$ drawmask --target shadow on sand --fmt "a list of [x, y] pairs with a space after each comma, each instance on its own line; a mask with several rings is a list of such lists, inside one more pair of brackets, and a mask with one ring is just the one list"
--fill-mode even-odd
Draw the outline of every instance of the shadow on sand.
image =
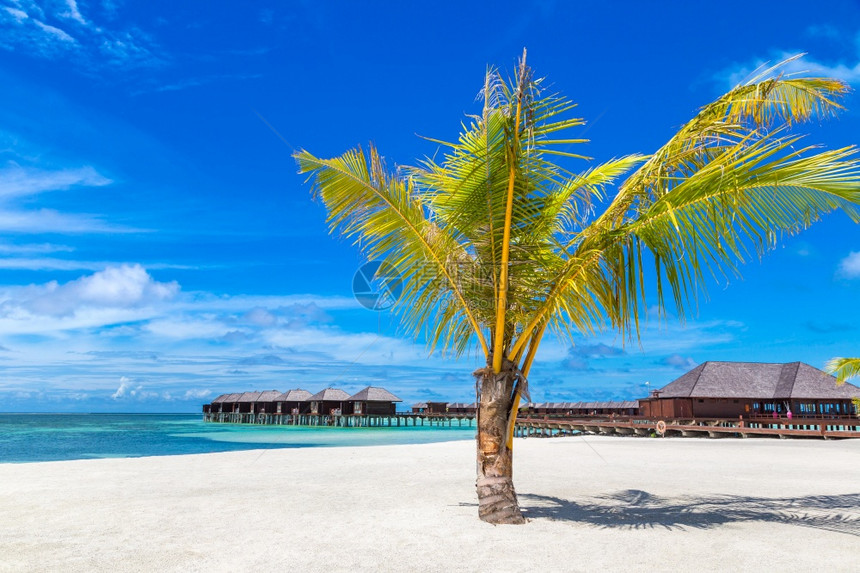
[[687, 497], [664, 498], [639, 490], [628, 490], [580, 501], [526, 493], [519, 494], [520, 504], [528, 518], [575, 522], [603, 528], [656, 528], [677, 529], [690, 528], [707, 529], [730, 523], [756, 521], [800, 526], [860, 536], [860, 494], [808, 496], [795, 498], [767, 498], [739, 496]]

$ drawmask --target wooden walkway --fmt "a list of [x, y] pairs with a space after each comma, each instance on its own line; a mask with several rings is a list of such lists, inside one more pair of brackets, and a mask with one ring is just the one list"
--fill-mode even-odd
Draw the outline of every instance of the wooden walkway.
[[[760, 437], [833, 439], [838, 438], [860, 438], [860, 418], [850, 418], [806, 419], [802, 418], [754, 418], [747, 420], [706, 419], [662, 420], [665, 425], [664, 435], [671, 436], [720, 438], [725, 437], [739, 437], [743, 438]], [[569, 435], [584, 433], [608, 435], [632, 435], [645, 436], [658, 435], [658, 424], [661, 420], [631, 417], [611, 419], [605, 418], [518, 418], [514, 434], [519, 437]]]
[[216, 413], [203, 413], [204, 422], [265, 425], [351, 427], [472, 427], [474, 423], [474, 416], [466, 414], [428, 414], [400, 413], [393, 415], [325, 415], [303, 414], [294, 415], [288, 414]]
[[[753, 418], [746, 420], [718, 419], [686, 419], [662, 420], [665, 425], [664, 436], [723, 438], [728, 437], [752, 438], [757, 437], [834, 439], [845, 438], [860, 438], [860, 419], [856, 418]], [[474, 414], [433, 414], [399, 413], [395, 415], [345, 415], [221, 413], [204, 413], [203, 421], [217, 423], [296, 426], [363, 427], [475, 427]], [[661, 420], [635, 417], [615, 417], [566, 418], [545, 416], [543, 417], [518, 417], [514, 431], [516, 437], [544, 437], [581, 434], [659, 436], [658, 425]]]

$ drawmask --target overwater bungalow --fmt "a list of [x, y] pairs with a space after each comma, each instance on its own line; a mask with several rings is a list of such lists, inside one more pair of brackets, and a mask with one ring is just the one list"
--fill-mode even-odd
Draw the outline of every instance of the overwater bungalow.
[[368, 386], [354, 395], [347, 398], [346, 402], [350, 407], [347, 408], [349, 414], [364, 415], [394, 415], [396, 412], [396, 403], [403, 401], [388, 391], [382, 388]]
[[606, 402], [552, 402], [523, 404], [520, 408], [521, 415], [545, 415], [574, 417], [593, 416], [636, 416], [639, 412], [639, 401], [608, 401]]
[[242, 393], [230, 393], [228, 394], [223, 394], [219, 396], [211, 403], [210, 410], [213, 413], [232, 413], [238, 411], [238, 400]]
[[461, 414], [474, 415], [477, 410], [477, 403], [454, 403], [449, 403], [447, 406], [447, 412], [451, 414]]
[[712, 362], [708, 361], [698, 366], [641, 401], [640, 415], [652, 418], [727, 418], [772, 416], [781, 417], [791, 412], [791, 417], [847, 417], [856, 413], [852, 398], [860, 395], [860, 388], [851, 384], [837, 385], [836, 379], [820, 370], [801, 362], [784, 363]]
[[351, 395], [339, 389], [327, 388], [306, 399], [310, 405], [310, 414], [319, 415], [341, 415], [345, 410], [344, 406]]
[[261, 394], [263, 392], [243, 392], [236, 401], [237, 409], [233, 410], [239, 413], [253, 413], [253, 406], [256, 400]]
[[282, 394], [279, 390], [262, 391], [254, 402], [252, 413], [259, 414], [267, 414], [275, 413], [277, 409], [277, 398]]
[[276, 412], [280, 414], [296, 415], [301, 414], [306, 414], [310, 412], [310, 404], [308, 400], [313, 396], [309, 391], [302, 389], [293, 389], [279, 395], [276, 399]]
[[448, 412], [448, 402], [423, 402], [412, 405], [412, 412], [418, 414], [444, 414]]

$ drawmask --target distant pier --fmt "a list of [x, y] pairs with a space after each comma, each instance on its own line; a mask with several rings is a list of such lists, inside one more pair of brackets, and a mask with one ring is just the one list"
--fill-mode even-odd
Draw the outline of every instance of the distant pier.
[[[632, 436], [698, 437], [721, 438], [725, 437], [748, 438], [763, 437], [784, 438], [810, 438], [827, 439], [860, 438], [860, 418], [785, 418], [757, 417], [733, 419], [715, 418], [660, 419], [637, 417], [588, 417], [572, 418], [543, 416], [539, 417], [518, 417], [513, 434], [518, 437], [550, 437], [582, 434]], [[333, 414], [329, 415], [309, 414], [221, 413], [212, 412], [203, 414], [204, 422], [238, 424], [286, 426], [361, 428], [378, 427], [444, 427], [475, 428], [475, 413], [442, 414], [436, 413], [401, 413], [381, 415]]]
[[339, 427], [474, 427], [475, 416], [471, 414], [439, 414], [401, 413], [380, 415], [338, 414], [329, 415], [311, 414], [296, 414], [234, 413], [208, 412], [203, 415], [204, 422], [288, 426]]

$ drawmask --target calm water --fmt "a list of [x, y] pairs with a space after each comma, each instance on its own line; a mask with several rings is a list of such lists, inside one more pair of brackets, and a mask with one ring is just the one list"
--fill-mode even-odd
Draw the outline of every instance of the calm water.
[[404, 444], [410, 444], [473, 439], [475, 428], [306, 428], [203, 423], [200, 415], [102, 414], [0, 414], [0, 463], [68, 460], [92, 458], [153, 456], [218, 452], [253, 449]]

